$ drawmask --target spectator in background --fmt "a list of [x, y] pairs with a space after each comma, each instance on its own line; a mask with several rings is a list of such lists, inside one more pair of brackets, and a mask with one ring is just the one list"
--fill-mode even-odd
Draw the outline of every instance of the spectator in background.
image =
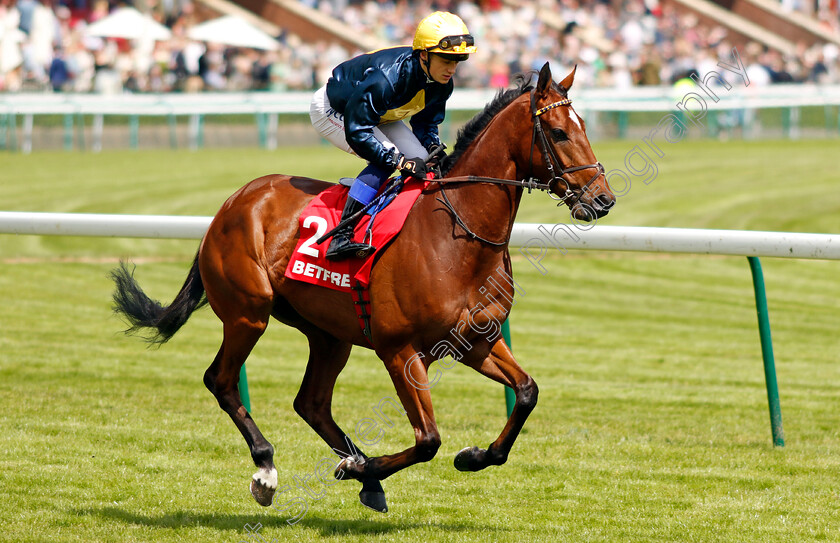
[[662, 83], [661, 77], [662, 63], [658, 52], [653, 46], [646, 46], [642, 52], [640, 59], [641, 64], [637, 74], [637, 84], [643, 86], [656, 86]]
[[762, 60], [764, 56], [764, 50], [759, 44], [752, 42], [747, 45], [743, 61], [745, 66], [747, 77], [749, 78], [750, 84], [759, 87], [770, 85], [773, 82], [769, 71]]
[[20, 44], [27, 36], [19, 29], [20, 13], [13, 7], [13, 0], [0, 0], [0, 92], [19, 90], [21, 83], [21, 67], [23, 60]]
[[488, 86], [495, 89], [507, 89], [510, 83], [510, 67], [507, 63], [503, 61], [501, 57], [497, 56], [492, 59], [490, 63], [490, 76]]
[[62, 43], [58, 32], [59, 26], [58, 20], [51, 8], [37, 2], [33, 11], [32, 16], [29, 34], [29, 52], [31, 62], [37, 66], [36, 69], [43, 73], [45, 68], [49, 66], [55, 45]]
[[88, 92], [91, 90], [94, 76], [94, 57], [90, 50], [87, 49], [80, 38], [74, 36], [71, 40], [67, 48], [67, 62], [69, 70], [73, 74], [72, 85], [69, 91], [76, 92]]
[[28, 35], [31, 33], [32, 22], [35, 9], [39, 2], [36, 0], [18, 0], [17, 5], [17, 9], [19, 13], [19, 29]]
[[[723, 27], [706, 24], [671, 2], [661, 5], [655, 0], [521, 0], [514, 5], [498, 0], [436, 0], [433, 5], [457, 11], [483, 45], [478, 54], [458, 70], [460, 87], [501, 87], [507, 74], [534, 69], [549, 61], [558, 73], [578, 64], [578, 85], [624, 88], [634, 85], [660, 85], [693, 68], [704, 74], [721, 58], [729, 58], [734, 40]], [[63, 88], [84, 93], [94, 88], [94, 78], [101, 81], [97, 86], [118, 93], [133, 71], [132, 85], [141, 92], [203, 90], [208, 83], [199, 74], [199, 58], [205, 54], [204, 46], [186, 38], [188, 29], [201, 20], [191, 0], [143, 0], [132, 5], [166, 22], [173, 32], [173, 39], [152, 44], [120, 41], [122, 49], [96, 64], [111, 71], [94, 75], [93, 59], [111, 48], [115, 40], [85, 37], [84, 26], [107, 15], [113, 4], [106, 0], [0, 0], [0, 90], [47, 90], [53, 86], [49, 73], [55, 46], [62, 46], [68, 71], [74, 76]], [[220, 90], [265, 89], [309, 90], [326, 77], [332, 67], [363, 51], [345, 49], [333, 43], [305, 41], [288, 32], [280, 38], [281, 47], [274, 58], [259, 68], [243, 65], [258, 53], [246, 50], [223, 54], [211, 87]], [[429, 2], [406, 2], [394, 0], [306, 0], [321, 13], [344, 20], [354, 34], [375, 37], [391, 45], [410, 43], [415, 21], [429, 11]], [[767, 54], [758, 43], [738, 49], [759, 84], [807, 81], [823, 84], [840, 82], [840, 64], [837, 46], [820, 43], [812, 45], [798, 44], [795, 55]], [[789, 1], [790, 8], [804, 11], [831, 33], [840, 34], [840, 18], [837, 0]]]
[[151, 65], [146, 82], [146, 91], [156, 93], [168, 92], [171, 89], [167, 82], [162, 65], [159, 63], [155, 63]]
[[54, 47], [53, 57], [50, 66], [48, 75], [50, 83], [54, 92], [61, 92], [72, 78], [72, 75], [70, 71], [61, 46]]
[[252, 90], [269, 90], [271, 85], [271, 70], [276, 54], [271, 51], [264, 51], [257, 56], [251, 67]]

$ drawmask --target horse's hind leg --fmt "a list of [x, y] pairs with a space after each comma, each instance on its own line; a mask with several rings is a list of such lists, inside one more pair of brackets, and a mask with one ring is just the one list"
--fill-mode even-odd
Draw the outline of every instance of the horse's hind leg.
[[512, 388], [516, 396], [515, 406], [501, 434], [486, 450], [475, 447], [468, 447], [460, 451], [455, 458], [455, 467], [461, 471], [478, 471], [490, 465], [500, 465], [506, 462], [509, 453], [527, 418], [537, 403], [538, 391], [536, 383], [516, 362], [507, 344], [500, 338], [493, 346], [488, 356], [482, 360], [468, 360], [462, 361], [483, 375]]
[[[317, 328], [302, 329], [309, 341], [310, 354], [305, 374], [299, 391], [294, 401], [294, 409], [332, 449], [342, 457], [355, 456], [362, 462], [367, 458], [355, 445], [335, 421], [331, 412], [331, 403], [336, 379], [345, 366], [352, 348], [351, 344], [339, 341], [331, 335]], [[379, 479], [362, 479], [363, 488], [359, 495], [361, 503], [377, 511], [387, 512], [387, 506], [384, 492]]]
[[277, 472], [273, 463], [274, 448], [263, 436], [248, 412], [242, 404], [238, 389], [240, 371], [251, 351], [265, 330], [272, 310], [273, 292], [266, 273], [260, 266], [247, 260], [242, 264], [235, 266], [229, 263], [236, 261], [230, 257], [228, 266], [216, 255], [224, 253], [214, 248], [206, 241], [202, 251], [201, 272], [210, 305], [223, 324], [224, 340], [215, 359], [205, 373], [204, 384], [216, 398], [220, 406], [231, 418], [248, 444], [252, 458], [259, 470], [253, 477], [250, 488], [255, 500], [264, 507], [270, 505], [277, 487]]
[[267, 320], [254, 321], [242, 318], [224, 323], [224, 340], [213, 363], [205, 373], [204, 380], [206, 386], [215, 396], [220, 406], [231, 418], [248, 444], [252, 458], [259, 470], [253, 477], [250, 488], [252, 495], [260, 505], [267, 506], [271, 504], [277, 485], [277, 472], [273, 463], [274, 448], [264, 437], [242, 403], [238, 388], [240, 370], [247, 357], [265, 329]]

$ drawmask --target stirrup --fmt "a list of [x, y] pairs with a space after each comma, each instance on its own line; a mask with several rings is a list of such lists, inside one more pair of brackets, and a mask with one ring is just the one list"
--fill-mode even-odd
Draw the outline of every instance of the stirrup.
[[376, 250], [371, 244], [354, 242], [350, 238], [351, 233], [344, 232], [340, 232], [335, 235], [331, 241], [325, 256], [328, 260], [341, 260], [352, 257], [361, 258], [365, 258]]

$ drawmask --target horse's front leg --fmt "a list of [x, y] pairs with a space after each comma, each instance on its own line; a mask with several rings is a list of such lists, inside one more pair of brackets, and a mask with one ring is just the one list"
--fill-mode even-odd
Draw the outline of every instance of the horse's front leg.
[[363, 459], [345, 458], [336, 469], [336, 476], [350, 477], [361, 480], [368, 478], [382, 480], [400, 470], [417, 463], [432, 460], [442, 443], [436, 426], [428, 384], [427, 368], [430, 361], [422, 356], [409, 345], [385, 362], [397, 393], [415, 433], [415, 445], [401, 452], [391, 455]]
[[454, 463], [456, 468], [461, 471], [478, 471], [490, 465], [500, 465], [505, 463], [509, 453], [527, 418], [536, 405], [538, 396], [538, 387], [534, 381], [516, 362], [511, 351], [503, 339], [499, 338], [493, 346], [488, 356], [483, 359], [462, 361], [483, 375], [512, 388], [515, 392], [516, 398], [514, 409], [499, 437], [486, 449], [475, 447], [468, 447], [462, 450], [456, 455]]

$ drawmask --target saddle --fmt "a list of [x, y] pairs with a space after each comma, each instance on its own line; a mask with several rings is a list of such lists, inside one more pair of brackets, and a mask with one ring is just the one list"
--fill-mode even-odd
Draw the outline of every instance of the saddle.
[[411, 178], [403, 183], [402, 179], [396, 178], [387, 182], [365, 210], [347, 220], [357, 220], [353, 237], [355, 241], [366, 240], [378, 249], [364, 258], [351, 258], [335, 261], [326, 259], [325, 255], [330, 241], [330, 232], [338, 228], [341, 214], [349, 192], [346, 182], [335, 185], [316, 196], [300, 215], [300, 238], [283, 275], [287, 278], [344, 292], [352, 292], [356, 311], [362, 331], [372, 347], [370, 327], [370, 300], [368, 290], [372, 268], [378, 257], [400, 231], [415, 201], [430, 181]]
[[345, 292], [349, 292], [357, 283], [366, 288], [369, 284], [370, 273], [377, 258], [400, 231], [415, 201], [430, 181], [411, 178], [405, 183], [398, 177], [392, 179], [381, 188], [379, 193], [359, 216], [350, 218], [357, 220], [353, 237], [355, 241], [367, 241], [378, 249], [364, 259], [354, 258], [330, 262], [324, 256], [329, 244], [329, 233], [336, 229], [349, 191], [345, 182], [337, 184], [316, 196], [300, 215], [300, 237], [284, 274], [288, 278]]

